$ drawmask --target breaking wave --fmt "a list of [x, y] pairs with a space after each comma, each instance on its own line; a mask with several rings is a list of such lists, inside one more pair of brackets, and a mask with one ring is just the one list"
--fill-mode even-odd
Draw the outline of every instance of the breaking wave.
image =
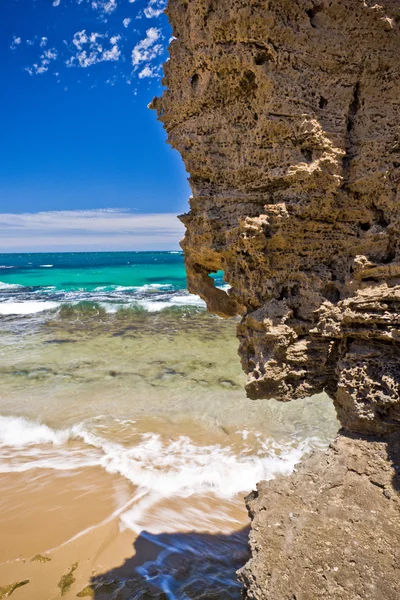
[[91, 422], [83, 422], [64, 429], [54, 429], [45, 424], [14, 416], [0, 416], [0, 472], [20, 472], [39, 468], [44, 469], [66, 470], [77, 469], [87, 466], [99, 466], [109, 473], [119, 474], [135, 486], [158, 498], [180, 497], [185, 498], [198, 494], [213, 494], [219, 498], [229, 499], [241, 492], [247, 492], [254, 488], [258, 481], [271, 479], [278, 475], [289, 475], [303, 456], [314, 448], [322, 445], [317, 437], [302, 439], [294, 437], [286, 443], [278, 443], [270, 439], [263, 439], [260, 433], [255, 435], [238, 431], [235, 436], [236, 443], [224, 446], [218, 443], [207, 445], [198, 444], [188, 436], [180, 435], [172, 439], [153, 432], [142, 433], [131, 423], [130, 441], [119, 442], [107, 436], [107, 427]]
[[[19, 288], [23, 288], [23, 286], [18, 284], [11, 284], [5, 283], [0, 281], [0, 291], [16, 290]], [[5, 268], [12, 268], [10, 267], [2, 267]]]
[[205, 309], [205, 303], [200, 297], [190, 294], [185, 290], [176, 290], [171, 284], [149, 284], [142, 286], [100, 286], [91, 291], [77, 290], [61, 292], [50, 286], [39, 289], [26, 288], [20, 285], [0, 284], [0, 315], [27, 315], [46, 312], [67, 307], [74, 308], [81, 308], [83, 304], [93, 305], [97, 304], [107, 313], [115, 313], [122, 308], [131, 309], [139, 308], [149, 312], [157, 312], [176, 307], [180, 308], [185, 307], [189, 308]]
[[35, 301], [15, 302], [11, 302], [8, 301], [0, 303], [0, 315], [29, 315], [47, 311], [53, 310], [59, 307], [58, 303], [50, 301]]

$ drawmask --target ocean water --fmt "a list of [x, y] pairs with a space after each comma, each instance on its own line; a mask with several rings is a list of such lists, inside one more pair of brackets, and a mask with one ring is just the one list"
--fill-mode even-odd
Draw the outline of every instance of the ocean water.
[[[182, 252], [130, 252], [74, 253], [0, 254], [0, 314], [27, 314], [54, 309], [63, 304], [76, 304], [80, 302], [100, 303], [107, 311], [114, 311], [121, 307], [141, 307], [149, 311], [155, 311], [174, 306], [205, 306], [200, 299], [189, 295], [186, 290], [186, 280]], [[217, 285], [224, 285], [222, 273], [216, 273], [215, 277]]]
[[[247, 559], [247, 515], [243, 499], [260, 480], [289, 475], [300, 460], [314, 449], [326, 447], [338, 429], [331, 401], [324, 395], [284, 405], [276, 402], [252, 402], [246, 398], [235, 338], [236, 320], [224, 320], [207, 313], [200, 298], [187, 293], [182, 253], [178, 252], [127, 253], [0, 254], [0, 583], [0, 587], [18, 580], [30, 581], [18, 590], [20, 600], [50, 600], [58, 595], [60, 577], [75, 565], [73, 586], [63, 596], [68, 600], [90, 585], [93, 598], [158, 598], [161, 591], [168, 600], [195, 600], [199, 598], [239, 599], [242, 591], [234, 573]], [[39, 566], [30, 559], [39, 554], [52, 560]], [[222, 273], [216, 273], [216, 285], [225, 286]]]

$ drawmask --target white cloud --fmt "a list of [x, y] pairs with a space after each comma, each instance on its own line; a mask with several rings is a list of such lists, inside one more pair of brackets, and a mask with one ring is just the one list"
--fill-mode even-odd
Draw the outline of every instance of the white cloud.
[[40, 63], [35, 63], [30, 67], [26, 67], [25, 70], [31, 75], [38, 74], [42, 74], [48, 71], [48, 67], [52, 61], [56, 60], [58, 54], [56, 48], [52, 48], [44, 50], [40, 57]]
[[148, 78], [154, 78], [159, 76], [160, 74], [160, 67], [152, 67], [148, 65], [146, 65], [139, 73], [138, 75], [139, 79]]
[[[83, 46], [84, 45], [88, 43], [89, 39], [86, 34], [86, 30], [81, 30], [83, 31], [77, 32], [75, 33], [72, 42], [78, 50], [82, 50]], [[99, 34], [91, 34], [92, 36], [96, 36], [101, 37], [101, 35]]]
[[14, 35], [13, 40], [10, 46], [10, 47], [12, 50], [16, 49], [18, 45], [20, 45], [22, 40], [21, 39], [20, 37], [15, 36]]
[[46, 49], [43, 54], [44, 57], [49, 60], [55, 60], [57, 57], [57, 52], [55, 48], [51, 48], [53, 49]]
[[166, 7], [168, 1], [164, 0], [149, 0], [148, 6], [144, 9], [144, 13], [147, 18], [156, 18], [160, 16], [164, 11]]
[[[120, 57], [121, 53], [118, 43], [121, 39], [121, 35], [114, 35], [109, 38], [108, 34], [102, 34], [94, 32], [90, 34], [86, 34], [86, 30], [75, 32], [72, 43], [78, 51], [65, 62], [67, 66], [79, 66], [85, 68], [104, 61], [118, 61]], [[108, 44], [107, 48], [104, 47], [104, 43]]]
[[104, 250], [113, 249], [140, 250], [151, 249], [155, 250], [176, 249], [183, 232], [183, 226], [173, 213], [139, 214], [117, 209], [107, 209], [105, 210], [58, 211], [19, 214], [7, 213], [0, 214], [0, 251], [42, 251], [62, 249], [67, 250]]
[[101, 61], [117, 61], [119, 58], [121, 53], [117, 45], [112, 45], [111, 49], [104, 51]]
[[116, 0], [92, 0], [91, 5], [92, 9], [97, 10], [104, 14], [109, 15], [117, 8], [117, 4]]
[[[21, 37], [14, 36], [10, 47], [14, 50], [21, 44], [39, 48], [38, 52], [31, 52], [32, 57], [25, 67], [26, 72], [32, 75], [44, 74], [49, 71], [53, 72], [56, 67], [49, 64], [57, 58], [64, 67], [77, 67], [86, 68], [101, 63], [111, 63], [110, 70], [115, 74], [114, 64], [119, 61], [129, 68], [129, 52], [131, 52], [131, 63], [134, 69], [122, 69], [119, 75], [119, 81], [124, 81], [129, 85], [133, 78], [137, 81], [161, 76], [161, 62], [165, 56], [166, 40], [160, 27], [148, 27], [145, 33], [131, 28], [134, 22], [134, 16], [124, 18], [117, 18], [119, 25], [115, 32], [107, 32], [103, 25], [99, 25], [98, 32], [91, 32], [86, 29], [78, 30], [68, 39], [63, 39], [57, 49], [49, 47], [50, 42], [46, 36], [34, 35], [31, 39], [21, 40]], [[118, 8], [122, 11], [122, 3], [118, 0], [73, 0], [74, 4], [81, 4], [86, 9], [98, 11], [97, 20], [107, 21], [108, 16]], [[159, 16], [166, 4], [166, 0], [147, 0], [143, 3], [146, 8], [139, 11], [141, 18]], [[131, 34], [137, 36], [133, 44], [127, 47], [127, 36], [123, 33], [128, 27]], [[50, 5], [59, 6], [62, 0], [51, 0]], [[103, 78], [108, 84], [110, 81], [110, 73]], [[71, 3], [63, 3], [63, 8], [67, 7]], [[136, 0], [128, 0], [132, 3]]]
[[161, 54], [164, 49], [162, 44], [156, 44], [156, 42], [163, 39], [160, 29], [152, 27], [146, 31], [146, 37], [136, 44], [132, 51], [132, 64], [137, 67], [142, 62], [149, 62]]

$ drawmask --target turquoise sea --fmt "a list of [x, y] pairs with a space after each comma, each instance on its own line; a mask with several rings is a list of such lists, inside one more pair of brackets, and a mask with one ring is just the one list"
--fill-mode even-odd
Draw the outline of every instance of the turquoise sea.
[[[0, 314], [30, 314], [55, 309], [63, 304], [90, 303], [99, 303], [108, 311], [114, 311], [121, 307], [138, 307], [150, 311], [156, 311], [171, 307], [194, 306], [205, 307], [201, 300], [187, 293], [183, 256], [180, 251], [174, 252], [113, 252], [0, 254]], [[215, 275], [216, 285], [224, 285], [222, 272]]]

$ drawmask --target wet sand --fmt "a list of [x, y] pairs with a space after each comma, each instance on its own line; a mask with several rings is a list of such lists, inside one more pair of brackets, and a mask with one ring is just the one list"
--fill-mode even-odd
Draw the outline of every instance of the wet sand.
[[115, 508], [115, 493], [119, 484], [115, 478], [105, 476], [98, 468], [91, 472], [64, 478], [64, 480], [42, 476], [45, 481], [31, 481], [24, 475], [8, 474], [0, 478], [1, 488], [13, 493], [13, 499], [18, 499], [18, 504], [5, 502], [3, 497], [1, 504], [0, 588], [20, 580], [29, 580], [29, 583], [14, 592], [16, 598], [36, 600], [59, 597], [61, 592], [59, 585], [62, 575], [66, 573], [74, 563], [79, 562], [71, 589], [64, 594], [64, 598], [74, 598], [90, 581], [92, 574], [106, 572], [112, 567], [121, 563], [132, 554], [132, 546], [136, 536], [130, 530], [120, 533], [118, 517], [110, 518]]
[[[136, 496], [116, 478], [108, 476], [96, 468], [63, 480], [59, 478], [44, 482], [29, 482], [25, 476], [9, 474], [0, 479], [0, 484], [18, 496], [18, 506], [2, 501], [1, 508], [0, 587], [26, 580], [30, 583], [15, 591], [15, 597], [24, 600], [54, 598], [59, 597], [74, 598], [85, 589], [89, 597], [98, 597], [97, 586], [111, 581], [116, 585], [127, 580], [135, 583], [140, 591], [146, 585], [135, 569], [148, 562], [156, 562], [162, 549], [157, 541], [162, 534], [147, 534], [147, 527], [137, 534], [129, 529], [122, 529], [119, 517], [121, 508], [116, 506], [115, 495]], [[214, 533], [209, 536], [211, 541], [215, 537], [217, 545], [219, 535], [243, 530], [248, 523], [241, 505], [241, 497], [236, 498], [227, 512], [221, 509], [220, 502], [211, 496], [207, 498], [191, 498], [162, 501], [147, 519], [149, 528], [164, 530], [173, 544], [181, 531], [183, 540], [187, 536], [198, 536], [201, 544], [201, 534], [190, 533], [194, 526], [189, 517], [195, 518], [195, 528], [201, 531], [202, 525], [198, 518], [201, 513], [208, 514], [212, 510], [215, 514], [212, 525]], [[77, 563], [71, 587], [62, 592], [59, 581]], [[242, 535], [240, 548], [235, 545], [237, 552], [246, 555], [245, 539]], [[176, 547], [172, 554], [183, 558], [188, 555]], [[204, 518], [205, 535], [211, 519]], [[182, 509], [186, 518], [176, 519]], [[113, 598], [113, 588], [106, 597]], [[164, 575], [170, 569], [163, 567]], [[215, 557], [209, 556], [210, 564]]]

